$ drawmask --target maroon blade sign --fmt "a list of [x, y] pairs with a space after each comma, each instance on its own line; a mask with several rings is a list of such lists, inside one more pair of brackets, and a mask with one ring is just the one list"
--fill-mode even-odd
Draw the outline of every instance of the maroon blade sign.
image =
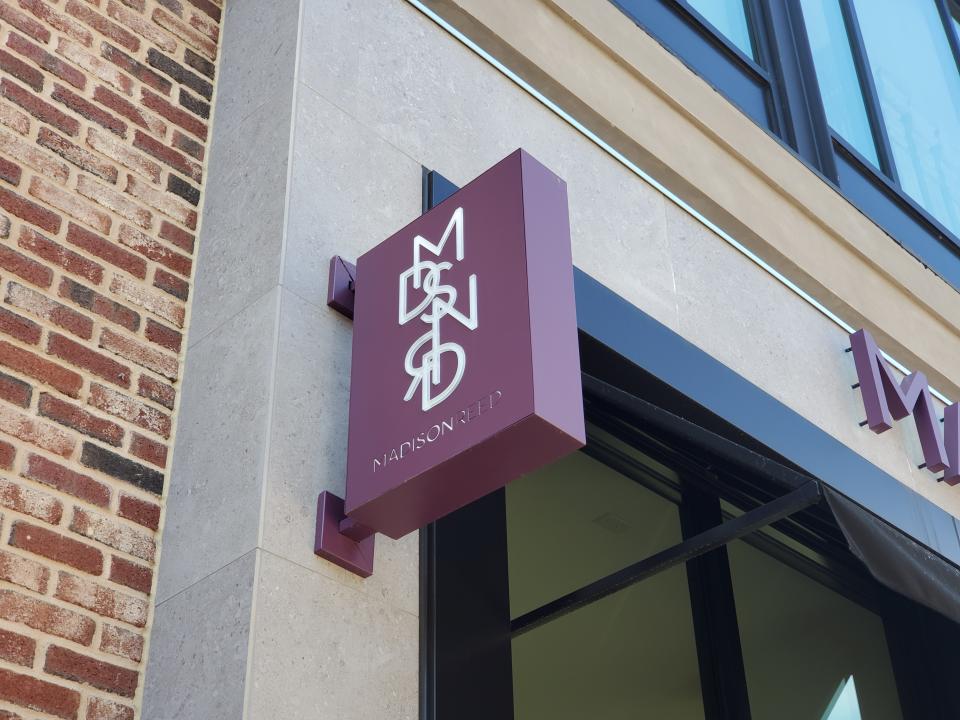
[[516, 151], [425, 214], [359, 258], [355, 269], [337, 257], [331, 262], [330, 305], [349, 312], [349, 293], [353, 291], [353, 339], [346, 493], [344, 501], [326, 492], [319, 497], [315, 553], [364, 577], [372, 573], [374, 532], [399, 538], [583, 446], [585, 440], [566, 184], [523, 150]]

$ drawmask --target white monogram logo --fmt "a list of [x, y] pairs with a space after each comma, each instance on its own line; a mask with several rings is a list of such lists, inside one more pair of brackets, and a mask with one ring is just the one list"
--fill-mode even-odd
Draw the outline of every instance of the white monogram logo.
[[[413, 378], [403, 400], [409, 401], [420, 387], [422, 411], [427, 411], [447, 398], [457, 388], [465, 373], [466, 357], [463, 346], [450, 341], [442, 342], [440, 336], [441, 320], [448, 315], [470, 330], [474, 330], [478, 327], [477, 304], [477, 279], [475, 273], [469, 276], [469, 314], [465, 315], [456, 308], [458, 296], [456, 288], [441, 282], [442, 273], [453, 268], [452, 262], [438, 262], [421, 258], [421, 251], [427, 251], [439, 259], [452, 233], [454, 237], [456, 262], [464, 259], [463, 208], [456, 208], [439, 242], [434, 244], [418, 234], [413, 241], [413, 264], [399, 276], [399, 325], [404, 325], [417, 317], [430, 327], [408, 349], [405, 359], [405, 371]], [[442, 384], [441, 359], [446, 353], [456, 363], [455, 371], [446, 386], [434, 394], [435, 390]], [[414, 308], [408, 309], [408, 287], [412, 284], [412, 290], [422, 290], [423, 298]]]

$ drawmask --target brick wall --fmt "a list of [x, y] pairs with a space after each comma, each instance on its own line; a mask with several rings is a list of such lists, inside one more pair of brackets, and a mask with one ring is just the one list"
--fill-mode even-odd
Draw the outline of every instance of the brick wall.
[[221, 15], [221, 0], [0, 0], [0, 720], [44, 717], [114, 720], [134, 717], [142, 691], [144, 647], [150, 626], [159, 529], [180, 371]]

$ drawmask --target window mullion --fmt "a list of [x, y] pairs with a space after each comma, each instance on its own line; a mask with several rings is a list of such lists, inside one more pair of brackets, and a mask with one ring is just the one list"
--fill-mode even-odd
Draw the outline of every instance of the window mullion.
[[[745, 668], [741, 647], [733, 587], [726, 545], [686, 562], [686, 569], [700, 672], [700, 679], [706, 720], [751, 720]], [[680, 518], [684, 539], [693, 537], [722, 523], [723, 518], [718, 497], [705, 492], [694, 482], [684, 482], [683, 487], [683, 499], [680, 506]]]
[[838, 175], [831, 139], [811, 53], [799, 4], [794, 0], [749, 0], [758, 15], [764, 18], [763, 28], [767, 35], [771, 58], [771, 73], [775, 79], [773, 92], [778, 95], [786, 127], [781, 136], [803, 159], [835, 183]]
[[851, 0], [838, 0], [840, 5], [851, 50], [866, 108], [868, 118], [882, 172], [894, 182], [899, 185], [898, 175], [889, 138], [884, 120], [877, 90], [854, 7]]

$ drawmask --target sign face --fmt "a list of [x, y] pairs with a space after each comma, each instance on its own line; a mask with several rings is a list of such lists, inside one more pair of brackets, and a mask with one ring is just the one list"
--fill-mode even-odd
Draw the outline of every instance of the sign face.
[[520, 149], [357, 260], [347, 476], [346, 511], [351, 519], [396, 539], [584, 445], [585, 439], [566, 189], [564, 182]]

